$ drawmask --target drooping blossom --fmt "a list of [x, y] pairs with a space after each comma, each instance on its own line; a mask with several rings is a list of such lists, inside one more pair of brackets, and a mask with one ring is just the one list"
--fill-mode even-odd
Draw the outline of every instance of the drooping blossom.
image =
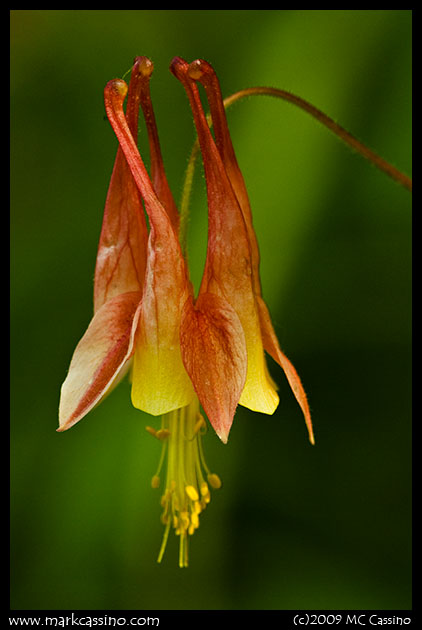
[[[162, 419], [160, 428], [147, 427], [148, 431], [162, 442], [162, 453], [158, 469], [152, 480], [152, 487], [159, 487], [162, 465], [167, 458], [167, 470], [161, 502], [165, 532], [159, 555], [161, 561], [171, 526], [180, 537], [179, 565], [188, 565], [188, 540], [199, 525], [199, 515], [210, 501], [210, 489], [222, 486], [219, 477], [208, 468], [203, 454], [202, 435], [206, 427], [205, 415], [221, 440], [226, 443], [238, 403], [257, 412], [272, 414], [279, 404], [276, 386], [268, 371], [264, 351], [268, 352], [283, 369], [305, 417], [310, 441], [314, 441], [309, 409], [305, 393], [295, 369], [280, 349], [262, 294], [259, 275], [259, 254], [247, 192], [232, 146], [218, 80], [212, 66], [200, 59], [190, 64], [177, 57], [172, 60], [171, 71], [182, 83], [188, 96], [201, 149], [207, 188], [208, 210], [208, 240], [205, 267], [198, 295], [194, 294], [187, 263], [179, 241], [179, 215], [166, 178], [149, 88], [153, 64], [147, 57], [137, 57], [134, 62], [129, 87], [120, 79], [109, 81], [104, 92], [106, 113], [119, 143], [107, 197], [95, 271], [93, 320], [75, 350], [61, 393], [58, 431], [63, 431], [74, 425], [102, 400], [130, 369], [132, 383], [131, 396], [134, 407]], [[137, 147], [139, 105], [143, 110], [148, 135], [151, 167], [148, 173]], [[200, 101], [198, 82], [203, 84], [208, 99], [214, 130], [213, 138]], [[122, 107], [127, 93], [126, 114]]]

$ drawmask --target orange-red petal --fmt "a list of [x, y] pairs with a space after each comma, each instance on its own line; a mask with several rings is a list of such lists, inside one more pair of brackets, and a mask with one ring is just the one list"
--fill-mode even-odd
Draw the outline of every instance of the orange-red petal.
[[310, 443], [315, 444], [312, 422], [309, 405], [306, 394], [300, 379], [293, 365], [281, 350], [279, 344], [277, 337], [273, 328], [270, 316], [266, 305], [262, 298], [257, 297], [257, 304], [258, 304], [264, 348], [280, 366], [283, 370], [296, 399], [300, 406], [304, 416], [308, 432]]
[[183, 59], [175, 58], [172, 63], [171, 70], [184, 86], [191, 104], [202, 153], [207, 187], [208, 207], [208, 242], [206, 262], [199, 294], [207, 292], [218, 295], [228, 301], [239, 317], [245, 334], [248, 360], [247, 378], [240, 400], [241, 404], [255, 411], [271, 414], [275, 411], [279, 400], [266, 366], [257, 307], [255, 303], [251, 251], [245, 221], [224, 167], [221, 157], [208, 127], [195, 81], [189, 75], [189, 65]]
[[182, 362], [180, 350], [179, 333], [182, 308], [189, 294], [190, 287], [186, 266], [175, 229], [165, 209], [158, 199], [138, 150], [123, 114], [123, 102], [128, 87], [122, 80], [115, 80], [108, 83], [105, 89], [105, 104], [108, 117], [122, 149], [137, 186], [142, 196], [150, 224], [150, 231], [148, 243], [147, 265], [135, 355], [132, 374], [132, 401], [135, 406], [154, 415], [162, 414], [191, 402], [194, 397], [194, 390]]
[[[252, 220], [252, 213], [245, 183], [236, 158], [229, 131], [220, 86], [216, 73], [208, 62], [198, 59], [190, 64], [188, 71], [190, 77], [202, 83], [206, 91], [212, 119], [216, 144], [228, 178], [237, 200], [243, 216], [249, 243], [253, 290], [259, 315], [260, 327], [264, 348], [283, 369], [293, 392], [303, 412], [308, 431], [310, 441], [314, 444], [314, 439], [309, 404], [301, 381], [294, 367], [281, 350], [273, 328], [267, 307], [261, 296], [261, 287], [259, 273], [259, 250]], [[261, 352], [252, 344], [252, 351], [256, 353], [255, 366], [261, 362]], [[258, 368], [257, 373], [258, 379], [263, 370]], [[242, 398], [240, 403], [249, 406]], [[248, 359], [251, 360], [251, 353], [248, 351]]]
[[198, 59], [189, 65], [189, 75], [204, 85], [210, 109], [216, 145], [220, 154], [227, 175], [237, 199], [245, 222], [250, 247], [253, 285], [255, 294], [261, 294], [259, 271], [259, 265], [260, 259], [258, 243], [253, 226], [253, 218], [246, 186], [235, 153], [231, 139], [224, 105], [218, 78], [212, 66], [206, 60]]
[[153, 63], [148, 57], [139, 57], [140, 67], [142, 76], [140, 86], [140, 102], [145, 120], [149, 143], [151, 180], [156, 194], [159, 200], [166, 210], [169, 217], [176, 232], [179, 230], [179, 216], [175, 202], [166, 175], [161, 150], [155, 116], [152, 104], [150, 92], [150, 78], [153, 71]]
[[247, 371], [247, 354], [243, 328], [235, 311], [225, 299], [210, 293], [202, 293], [194, 304], [192, 298], [187, 301], [184, 308], [181, 325], [180, 338], [183, 361], [205, 413], [220, 439], [226, 443], [238, 402], [245, 383]]
[[141, 296], [141, 292], [129, 292], [114, 297], [109, 300], [96, 312], [87, 330], [75, 349], [67, 376], [62, 386], [59, 413], [59, 431], [63, 431], [71, 427], [86, 415], [93, 407], [97, 405], [118, 381], [134, 349], [134, 336], [139, 315], [139, 307]]
[[[120, 146], [117, 153], [106, 200], [104, 215], [97, 256], [94, 285], [94, 313], [98, 310], [107, 300], [122, 293], [142, 290], [146, 264], [147, 227], [141, 197]], [[131, 134], [137, 138], [140, 90], [142, 86], [141, 62], [138, 57], [133, 65], [126, 109], [126, 118]]]

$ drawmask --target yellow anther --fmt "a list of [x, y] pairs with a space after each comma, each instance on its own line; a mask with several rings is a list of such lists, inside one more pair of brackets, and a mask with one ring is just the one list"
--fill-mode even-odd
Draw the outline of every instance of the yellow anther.
[[180, 526], [182, 530], [186, 530], [189, 527], [190, 521], [188, 512], [184, 511], [182, 512], [180, 512]]
[[210, 473], [209, 475], [208, 473], [207, 479], [209, 483], [214, 489], [218, 489], [221, 488], [222, 484], [221, 480], [218, 475], [214, 473]]
[[[161, 520], [165, 527], [163, 538], [158, 557], [160, 563], [165, 550], [171, 528], [179, 538], [179, 565], [183, 567], [188, 566], [188, 538], [199, 528], [201, 514], [211, 500], [210, 490], [223, 486], [220, 478], [207, 467], [204, 457], [201, 438], [207, 427], [206, 419], [198, 412], [199, 405], [197, 401], [194, 407], [167, 413], [160, 428], [146, 427], [147, 431], [161, 442], [161, 454], [158, 466], [151, 480], [151, 488], [159, 488], [162, 479], [161, 504]], [[163, 474], [162, 469], [167, 458], [167, 473]]]
[[191, 523], [194, 527], [195, 528], [199, 527], [199, 518], [197, 513], [195, 512], [194, 511], [191, 515]]
[[189, 498], [193, 501], [197, 501], [199, 500], [199, 496], [197, 490], [191, 485], [189, 485], [185, 487], [185, 491]]
[[155, 437], [159, 439], [159, 440], [163, 440], [169, 437], [170, 433], [171, 432], [167, 429], [160, 429], [156, 431]]
[[196, 436], [200, 429], [206, 426], [205, 420], [201, 414], [198, 414], [198, 419], [194, 426], [193, 432], [193, 436]]
[[146, 430], [154, 437], [162, 441], [170, 436], [170, 431], [167, 429], [161, 429], [155, 430], [153, 427], [149, 426], [145, 426]]
[[152, 478], [151, 483], [151, 487], [155, 489], [159, 487], [160, 483], [160, 478], [158, 475], [154, 475]]
[[163, 512], [160, 519], [162, 523], [162, 524], [166, 525], [169, 521], [169, 518], [167, 513]]
[[172, 493], [169, 488], [167, 488], [161, 498], [160, 502], [163, 507], [167, 505], [170, 499]]

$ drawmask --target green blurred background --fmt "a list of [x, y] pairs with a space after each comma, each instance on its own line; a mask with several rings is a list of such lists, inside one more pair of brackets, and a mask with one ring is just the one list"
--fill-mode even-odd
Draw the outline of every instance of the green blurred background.
[[[260, 247], [263, 290], [283, 349], [298, 369], [311, 401], [317, 446], [310, 447], [301, 414], [279, 367], [270, 361], [270, 371], [280, 387], [281, 404], [272, 418], [239, 408], [227, 447], [210, 431], [205, 441], [208, 463], [224, 479], [191, 542], [189, 569], [177, 568], [177, 540], [172, 534], [162, 566], [155, 563], [162, 535], [158, 492], [149, 487], [161, 449], [143, 427], [156, 421], [131, 407], [128, 382], [122, 383], [107, 400], [68, 433], [56, 434], [59, 393], [75, 346], [91, 318], [93, 275], [104, 202], [117, 144], [104, 113], [102, 91], [108, 80], [125, 74], [135, 55], [147, 55], [155, 62], [152, 90], [168, 177], [178, 200], [194, 132], [186, 94], [167, 68], [173, 56], [208, 59], [215, 67], [225, 96], [245, 87], [269, 85], [290, 90], [313, 103], [406, 173], [411, 174], [411, 10], [146, 11], [13, 10], [11, 16], [11, 609], [403, 609], [411, 608], [411, 195], [363, 160], [303, 112], [281, 101], [259, 96], [236, 104], [228, 113], [234, 144], [249, 190]], [[196, 283], [201, 277], [206, 239], [205, 183], [199, 166], [195, 179], [190, 224], [190, 261]], [[141, 129], [140, 147], [145, 155], [145, 135]]]

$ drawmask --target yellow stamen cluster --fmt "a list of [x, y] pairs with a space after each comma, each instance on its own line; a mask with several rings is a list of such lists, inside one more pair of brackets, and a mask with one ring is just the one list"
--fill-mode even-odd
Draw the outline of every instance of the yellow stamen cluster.
[[168, 413], [163, 416], [161, 429], [157, 430], [146, 426], [147, 431], [163, 443], [161, 456], [157, 472], [153, 477], [151, 482], [152, 488], [158, 488], [160, 484], [160, 472], [167, 454], [167, 471], [164, 491], [160, 501], [163, 509], [161, 520], [165, 527], [163, 540], [158, 557], [158, 563], [162, 560], [171, 527], [179, 537], [179, 567], [188, 567], [188, 537], [192, 535], [199, 526], [199, 515], [211, 500], [210, 487], [217, 489], [222, 486], [219, 476], [209, 471], [204, 458], [202, 446], [202, 434], [206, 427], [205, 421], [199, 412], [199, 404], [196, 399], [191, 405]]

